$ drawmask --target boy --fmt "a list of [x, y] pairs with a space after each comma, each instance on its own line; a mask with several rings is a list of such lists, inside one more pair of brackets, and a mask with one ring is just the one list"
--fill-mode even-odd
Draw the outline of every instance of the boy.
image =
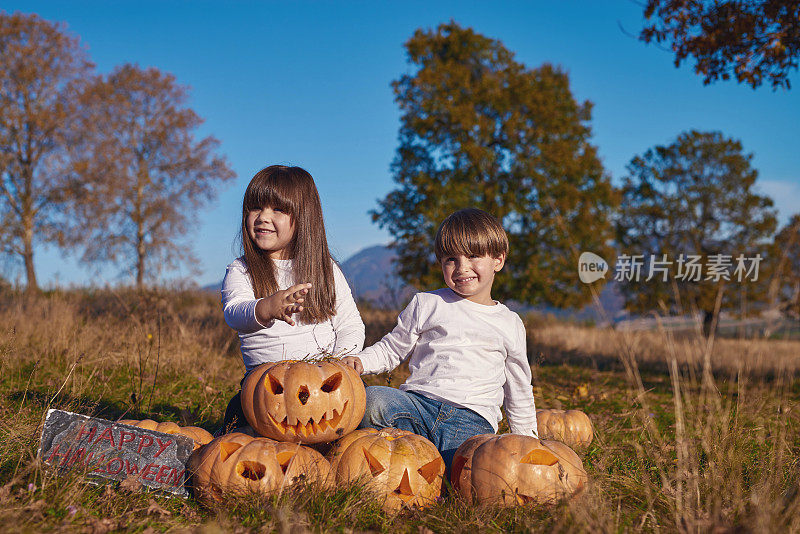
[[410, 355], [410, 377], [399, 389], [377, 386], [367, 387], [367, 407], [360, 428], [396, 427], [422, 435], [432, 441], [442, 454], [448, 469], [457, 447], [473, 435], [496, 432], [501, 418], [500, 404], [504, 405], [511, 432], [534, 436], [538, 435], [530, 369], [526, 355], [525, 332], [521, 317], [490, 297], [495, 274], [504, 266], [509, 247], [507, 235], [498, 221], [486, 212], [476, 209], [463, 209], [448, 216], [438, 229], [435, 240], [435, 255], [441, 266], [446, 288], [416, 295], [399, 317], [397, 326], [377, 343], [354, 356], [344, 357], [343, 361], [360, 373], [379, 373], [391, 370]]

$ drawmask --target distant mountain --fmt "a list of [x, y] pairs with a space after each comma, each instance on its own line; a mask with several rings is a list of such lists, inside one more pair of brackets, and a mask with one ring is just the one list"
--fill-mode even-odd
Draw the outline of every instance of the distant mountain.
[[398, 275], [394, 263], [396, 254], [386, 246], [376, 245], [361, 250], [340, 264], [341, 268], [351, 287], [354, 297], [358, 300], [366, 300], [380, 307], [395, 308], [402, 307], [416, 290], [404, 283]]
[[222, 281], [215, 283], [204, 286], [200, 289], [211, 292], [218, 294], [221, 292], [222, 285]]

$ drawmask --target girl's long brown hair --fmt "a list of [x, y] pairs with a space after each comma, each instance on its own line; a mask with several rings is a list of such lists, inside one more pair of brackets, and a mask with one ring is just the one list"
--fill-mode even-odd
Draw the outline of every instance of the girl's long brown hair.
[[249, 212], [267, 206], [284, 211], [289, 214], [295, 228], [294, 236], [289, 245], [288, 256], [293, 260], [292, 265], [294, 284], [311, 283], [312, 287], [305, 299], [303, 311], [299, 315], [300, 320], [306, 323], [319, 323], [329, 319], [335, 315], [335, 284], [331, 257], [328, 246], [318, 191], [310, 174], [302, 168], [273, 165], [261, 170], [253, 177], [246, 190], [243, 201], [241, 236], [243, 254], [256, 298], [262, 298], [273, 294], [279, 289], [276, 281], [275, 266], [267, 251], [260, 249], [252, 240], [247, 229], [247, 217]]

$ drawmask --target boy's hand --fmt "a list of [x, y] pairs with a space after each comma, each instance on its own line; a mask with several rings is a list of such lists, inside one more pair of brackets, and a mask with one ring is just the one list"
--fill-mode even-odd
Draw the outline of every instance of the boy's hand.
[[285, 290], [280, 290], [268, 297], [259, 300], [256, 306], [256, 317], [260, 323], [265, 324], [273, 320], [282, 320], [294, 327], [295, 323], [291, 316], [302, 311], [303, 309], [302, 303], [312, 284], [308, 283], [304, 283], [295, 285]]
[[347, 356], [340, 359], [341, 363], [351, 367], [360, 375], [363, 373], [363, 365], [359, 357], [353, 356]]

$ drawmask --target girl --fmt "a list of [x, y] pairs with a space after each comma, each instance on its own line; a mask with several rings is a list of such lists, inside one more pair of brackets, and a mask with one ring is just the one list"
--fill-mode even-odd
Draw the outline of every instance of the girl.
[[[221, 292], [226, 323], [238, 332], [246, 374], [261, 363], [297, 359], [323, 352], [340, 356], [348, 352], [358, 352], [363, 348], [365, 329], [344, 275], [329, 253], [319, 196], [311, 175], [301, 168], [273, 165], [258, 172], [247, 187], [243, 201], [241, 230], [242, 256], [228, 265]], [[225, 416], [225, 426], [246, 424], [238, 392], [228, 405]]]

